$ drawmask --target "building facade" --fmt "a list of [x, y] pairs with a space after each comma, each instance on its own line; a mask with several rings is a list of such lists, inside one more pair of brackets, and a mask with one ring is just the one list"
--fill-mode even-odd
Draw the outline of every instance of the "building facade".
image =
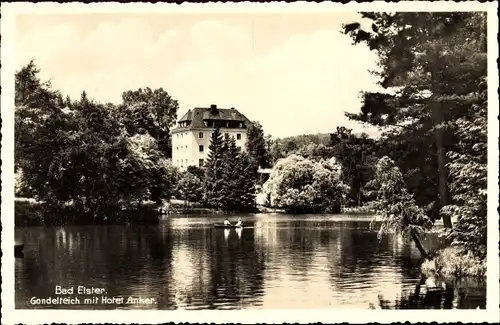
[[244, 150], [247, 137], [247, 129], [251, 123], [249, 119], [234, 108], [229, 109], [219, 108], [214, 104], [209, 107], [197, 107], [189, 111], [178, 120], [176, 128], [172, 130], [172, 164], [180, 169], [185, 170], [189, 166], [193, 166], [202, 167], [208, 157], [210, 140], [215, 129], [218, 126], [223, 137], [227, 135], [235, 138], [237, 146]]

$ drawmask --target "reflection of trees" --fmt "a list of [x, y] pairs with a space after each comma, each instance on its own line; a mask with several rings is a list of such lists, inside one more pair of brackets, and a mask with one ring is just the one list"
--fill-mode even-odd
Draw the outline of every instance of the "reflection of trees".
[[423, 276], [419, 283], [410, 291], [403, 290], [399, 298], [394, 301], [384, 300], [383, 296], [379, 296], [379, 307], [382, 309], [466, 309], [486, 308], [486, 300], [485, 296], [486, 286], [485, 282], [472, 279], [453, 280], [437, 279], [427, 279]]
[[[26, 307], [31, 296], [44, 297], [53, 295], [55, 285], [67, 286], [80, 285], [107, 288], [109, 296], [138, 296], [159, 298], [158, 304], [151, 307], [161, 309], [184, 308], [222, 308], [247, 307], [264, 304], [268, 307], [270, 302], [302, 306], [309, 302], [328, 307], [333, 297], [368, 306], [368, 302], [377, 301], [377, 294], [382, 293], [380, 308], [474, 308], [484, 306], [485, 286], [462, 283], [448, 283], [439, 290], [426, 290], [425, 283], [417, 287], [419, 276], [419, 262], [414, 247], [389, 234], [379, 242], [375, 231], [371, 231], [367, 222], [309, 221], [284, 217], [255, 219], [254, 227], [244, 228], [240, 234], [233, 229], [227, 232], [204, 225], [197, 224], [193, 218], [171, 219], [154, 226], [104, 226], [47, 228], [39, 227], [21, 229], [25, 245], [25, 258], [16, 260], [16, 307]], [[115, 308], [116, 306], [88, 306], [88, 308]], [[146, 305], [132, 307], [152, 308]], [[282, 295], [290, 295], [281, 300]]]
[[105, 287], [109, 296], [126, 296], [130, 295], [159, 298], [157, 308], [219, 307], [232, 301], [232, 305], [245, 305], [259, 303], [255, 299], [263, 292], [262, 283], [264, 260], [262, 251], [256, 249], [253, 229], [243, 230], [239, 237], [235, 231], [231, 231], [226, 241], [222, 232], [209, 228], [189, 227], [173, 228], [167, 223], [154, 226], [117, 226], [101, 227], [27, 228], [23, 230], [26, 254], [24, 259], [16, 263], [16, 301], [18, 306], [28, 307], [28, 301], [32, 296], [43, 297], [53, 295], [55, 286], [60, 285], [64, 287], [81, 285], [99, 287]]
[[[24, 229], [25, 257], [16, 267], [16, 305], [28, 307], [28, 300], [33, 296], [42, 297], [53, 296], [56, 284], [65, 287], [82, 285], [88, 287], [102, 287], [106, 289], [108, 296], [118, 296], [141, 295], [147, 297], [158, 297], [158, 279], [167, 269], [164, 261], [171, 258], [171, 250], [168, 239], [161, 237], [157, 227], [140, 227], [110, 226], [108, 227], [81, 227], [47, 228], [37, 227]], [[96, 306], [86, 306], [91, 309]]]

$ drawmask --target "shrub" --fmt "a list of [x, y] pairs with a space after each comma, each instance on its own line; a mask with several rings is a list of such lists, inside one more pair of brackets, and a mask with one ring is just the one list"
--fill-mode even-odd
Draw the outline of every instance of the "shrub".
[[439, 251], [433, 258], [424, 261], [421, 268], [422, 273], [426, 275], [451, 276], [459, 278], [467, 276], [476, 277], [485, 277], [486, 273], [486, 264], [484, 260], [480, 259], [472, 253], [460, 247], [452, 246]]

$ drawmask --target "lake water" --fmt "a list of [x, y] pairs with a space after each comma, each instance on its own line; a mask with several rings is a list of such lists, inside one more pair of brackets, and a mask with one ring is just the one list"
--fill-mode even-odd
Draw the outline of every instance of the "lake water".
[[[261, 214], [242, 217], [245, 227], [242, 231], [214, 229], [213, 224], [224, 219], [219, 216], [193, 216], [171, 217], [153, 226], [92, 226], [32, 227], [16, 229], [16, 238], [25, 242], [24, 258], [17, 258], [15, 264], [16, 308], [101, 309], [131, 308], [163, 309], [363, 308], [486, 308], [486, 285], [473, 282], [454, 283], [432, 279], [422, 282], [419, 270], [419, 254], [412, 243], [406, 243], [399, 236], [389, 235], [378, 241], [376, 229], [370, 229], [370, 219], [366, 217], [340, 216], [292, 216]], [[38, 304], [36, 299], [55, 297], [55, 286], [66, 288], [74, 287], [75, 293], [66, 297], [79, 297], [79, 305]], [[105, 293], [86, 296], [76, 294], [77, 286], [104, 288]], [[434, 235], [423, 241], [426, 248], [435, 247], [439, 241]], [[151, 299], [129, 301], [127, 297]]]

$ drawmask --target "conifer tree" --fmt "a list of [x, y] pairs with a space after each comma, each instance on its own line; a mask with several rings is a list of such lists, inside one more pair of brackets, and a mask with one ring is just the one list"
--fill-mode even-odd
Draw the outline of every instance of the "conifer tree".
[[205, 167], [205, 201], [207, 205], [213, 208], [219, 209], [223, 208], [224, 200], [224, 181], [223, 176], [224, 160], [224, 141], [219, 128], [217, 126], [210, 140], [208, 158]]
[[240, 152], [239, 148], [236, 146], [236, 142], [234, 138], [229, 136], [224, 139], [223, 166], [222, 178], [223, 178], [224, 207], [225, 210], [229, 211], [233, 211], [238, 210], [238, 204], [237, 181], [239, 176], [237, 173], [236, 167], [238, 160]]
[[255, 187], [257, 178], [256, 177], [256, 172], [257, 168], [256, 163], [246, 152], [241, 152], [237, 158], [235, 168], [234, 191], [234, 195], [236, 198], [235, 202], [238, 206], [240, 210], [248, 211], [255, 206]]
[[[437, 206], [430, 210], [435, 215], [443, 207], [451, 203], [446, 152], [452, 150], [457, 144], [456, 135], [450, 125], [458, 118], [468, 115], [470, 106], [476, 102], [479, 80], [486, 75], [486, 14], [477, 12], [416, 12], [382, 13], [364, 12], [361, 16], [372, 21], [371, 30], [364, 30], [359, 22], [344, 25], [344, 32], [350, 35], [356, 43], [364, 43], [378, 54], [380, 71], [377, 71], [381, 86], [394, 92], [385, 93], [369, 92], [364, 94], [364, 104], [359, 114], [346, 114], [352, 119], [386, 128], [382, 139], [389, 154], [401, 168], [405, 178], [419, 205]], [[452, 226], [450, 216], [443, 213], [443, 223], [448, 229]]]
[[262, 127], [259, 122], [254, 122], [249, 125], [247, 133], [246, 149], [252, 159], [256, 161], [258, 167], [265, 168], [269, 167], [270, 163], [270, 156], [267, 144], [264, 136], [264, 132]]

